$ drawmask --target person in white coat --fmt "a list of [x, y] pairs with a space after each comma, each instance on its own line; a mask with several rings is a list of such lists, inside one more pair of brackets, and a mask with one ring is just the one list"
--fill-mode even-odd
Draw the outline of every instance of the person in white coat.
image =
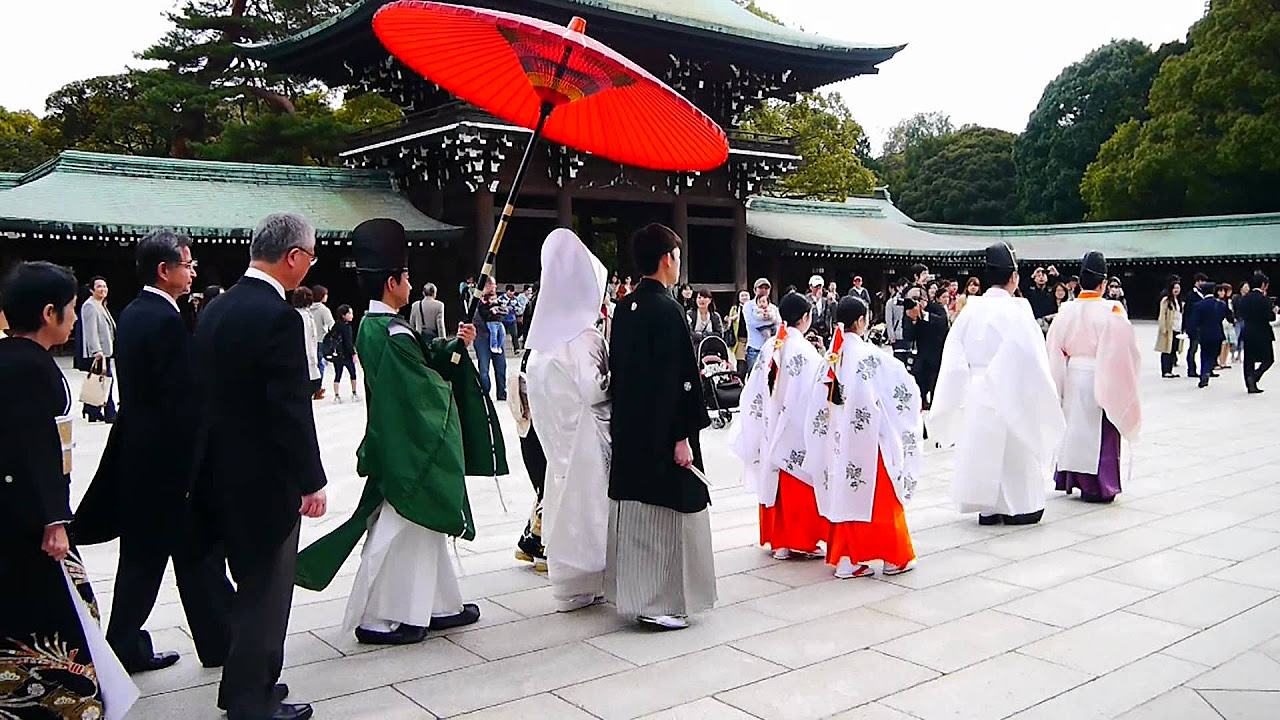
[[526, 344], [530, 355], [526, 371], [530, 414], [547, 459], [542, 521], [542, 535], [553, 592], [559, 612], [567, 612], [589, 606], [602, 598], [608, 539], [611, 400], [609, 390], [608, 343], [596, 326], [606, 291], [607, 270], [572, 231], [558, 228], [548, 236], [541, 251], [541, 292]]
[[1013, 297], [1019, 281], [1016, 256], [1008, 243], [1000, 242], [986, 249], [987, 292], [971, 298], [947, 336], [928, 426], [938, 438], [957, 443], [952, 495], [960, 512], [978, 512], [980, 525], [1006, 524], [1019, 525], [1038, 523], [1043, 515], [1047, 477], [1051, 460], [1065, 427], [1057, 388], [1051, 375], [1043, 336], [1026, 299]]

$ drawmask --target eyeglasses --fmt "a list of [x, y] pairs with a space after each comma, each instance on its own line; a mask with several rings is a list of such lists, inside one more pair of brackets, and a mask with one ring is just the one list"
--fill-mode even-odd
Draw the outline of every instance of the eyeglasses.
[[295, 246], [293, 249], [295, 249], [301, 252], [310, 256], [310, 260], [309, 265], [314, 266], [318, 260], [317, 255], [314, 251], [309, 251], [304, 248]]
[[198, 261], [194, 259], [189, 261], [176, 263], [186, 269], [194, 271], [198, 268]]

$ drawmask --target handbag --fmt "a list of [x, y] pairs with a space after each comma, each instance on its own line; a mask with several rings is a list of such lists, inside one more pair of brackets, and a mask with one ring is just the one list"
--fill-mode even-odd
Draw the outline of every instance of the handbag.
[[99, 367], [100, 360], [95, 359], [90, 367], [89, 373], [82, 386], [80, 394], [80, 401], [90, 407], [103, 407], [108, 404], [111, 390], [111, 379], [103, 372], [95, 372]]

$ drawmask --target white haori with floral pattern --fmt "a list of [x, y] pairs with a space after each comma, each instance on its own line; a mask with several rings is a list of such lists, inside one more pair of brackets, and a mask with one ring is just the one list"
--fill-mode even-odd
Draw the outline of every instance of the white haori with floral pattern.
[[[819, 512], [830, 522], [871, 522], [878, 472], [878, 459], [881, 455], [898, 500], [905, 505], [914, 494], [922, 466], [920, 393], [914, 379], [901, 362], [853, 333], [845, 333], [841, 352], [828, 356], [822, 372], [811, 386], [807, 408], [805, 473], [813, 478]], [[841, 387], [842, 403], [831, 403], [826, 367], [833, 367]]]
[[[771, 352], [762, 353], [746, 384], [742, 395], [744, 408], [731, 431], [733, 452], [744, 461], [745, 487], [756, 495], [760, 504], [772, 508], [776, 502], [780, 469], [813, 486], [813, 480], [803, 469], [806, 450], [805, 430], [808, 396], [819, 373], [826, 369], [821, 357], [812, 344], [793, 328], [787, 328], [766, 346]], [[768, 383], [769, 368], [774, 364], [778, 367], [775, 385], [771, 393]]]

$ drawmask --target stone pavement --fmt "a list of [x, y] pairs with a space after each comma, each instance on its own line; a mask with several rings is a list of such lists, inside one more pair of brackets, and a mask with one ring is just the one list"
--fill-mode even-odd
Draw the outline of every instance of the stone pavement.
[[[1123, 495], [1111, 506], [1087, 505], [1051, 492], [1043, 524], [1023, 528], [983, 527], [952, 509], [947, 495], [951, 452], [931, 449], [917, 499], [906, 511], [920, 561], [918, 570], [899, 577], [834, 581], [821, 561], [776, 561], [757, 546], [757, 508], [744, 491], [723, 430], [703, 435], [714, 491], [712, 519], [721, 604], [682, 633], [655, 633], [619, 620], [607, 605], [556, 615], [546, 579], [512, 557], [533, 495], [514, 451], [509, 454], [514, 474], [501, 480], [508, 508], [504, 513], [491, 478], [468, 480], [479, 530], [476, 542], [459, 544], [464, 595], [482, 606], [482, 622], [408, 648], [369, 649], [338, 628], [359, 556], [355, 556], [326, 592], [296, 591], [283, 678], [292, 688], [291, 700], [316, 702], [317, 718], [520, 720], [540, 719], [791, 720], [832, 717], [842, 720], [1108, 718], [1174, 720], [1278, 718], [1280, 705], [1280, 479], [1277, 475], [1280, 372], [1273, 374], [1271, 395], [1245, 396], [1238, 365], [1202, 391], [1188, 378], [1161, 379], [1150, 324], [1140, 327], [1146, 424]], [[171, 575], [149, 622], [157, 648], [184, 652], [177, 667], [136, 677], [144, 695], [130, 719], [220, 718], [213, 705], [219, 672], [198, 666]], [[315, 409], [329, 479], [330, 515], [303, 524], [304, 545], [350, 514], [363, 482], [354, 475], [354, 451], [362, 432], [364, 407], [325, 401]], [[106, 438], [104, 426], [78, 426], [74, 494], [83, 494]], [[85, 549], [85, 558], [106, 613], [117, 552], [114, 544]], [[509, 413], [499, 406], [510, 446], [516, 448]]]

